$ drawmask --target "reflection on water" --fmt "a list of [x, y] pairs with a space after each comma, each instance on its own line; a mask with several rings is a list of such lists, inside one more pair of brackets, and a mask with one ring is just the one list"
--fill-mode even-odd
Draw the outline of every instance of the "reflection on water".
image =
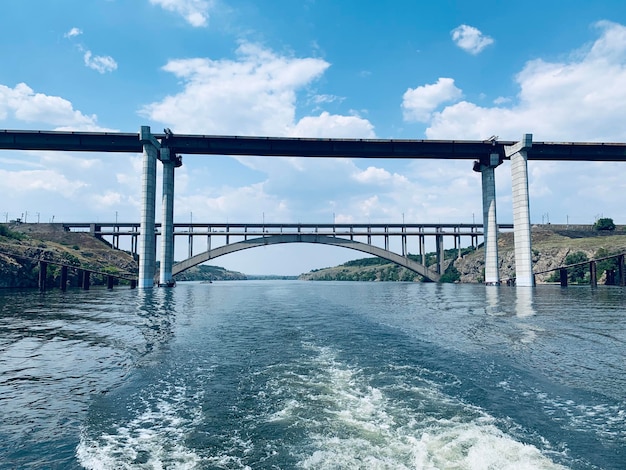
[[531, 287], [515, 287], [516, 299], [516, 316], [524, 318], [522, 317], [534, 316], [536, 313], [533, 308], [533, 297], [535, 288]]

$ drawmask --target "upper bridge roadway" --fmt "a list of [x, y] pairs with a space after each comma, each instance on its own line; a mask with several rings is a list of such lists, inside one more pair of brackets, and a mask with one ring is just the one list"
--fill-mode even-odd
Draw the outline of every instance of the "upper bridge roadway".
[[[274, 156], [294, 156], [307, 157], [416, 159], [421, 158], [478, 160], [495, 153], [499, 155], [501, 161], [509, 158], [505, 152], [505, 147], [515, 145], [514, 141], [427, 140], [304, 138], [226, 136], [212, 135], [152, 134], [175, 154]], [[40, 131], [30, 130], [0, 130], [0, 149], [11, 150], [42, 150], [65, 151], [142, 153], [142, 144], [137, 133]], [[528, 160], [563, 161], [626, 161], [626, 143], [576, 142], [533, 142], [527, 153]]]

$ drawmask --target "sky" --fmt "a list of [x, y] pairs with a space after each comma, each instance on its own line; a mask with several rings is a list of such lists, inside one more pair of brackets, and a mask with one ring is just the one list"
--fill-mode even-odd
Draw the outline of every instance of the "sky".
[[[434, 1], [396, 0], [392, 2], [311, 0], [21, 0], [4, 3], [0, 23], [0, 129], [138, 132], [146, 124], [157, 134], [167, 127], [175, 133], [230, 135], [404, 139], [518, 139], [530, 132], [535, 141], [585, 141], [626, 142], [626, 4], [621, 0]], [[280, 222], [466, 223], [483, 221], [480, 175], [472, 171], [472, 161], [308, 159], [183, 155], [183, 166], [176, 170], [175, 222]], [[0, 219], [26, 218], [26, 222], [140, 221], [141, 155], [62, 152], [0, 151]], [[626, 225], [626, 166], [618, 163], [530, 162], [529, 175], [531, 223], [589, 224], [604, 216]], [[336, 247], [292, 244], [247, 250], [220, 258], [211, 263], [250, 274], [298, 274], [364, 256], [360, 253]], [[506, 162], [496, 169], [498, 222], [512, 223], [510, 165]], [[176, 257], [181, 260], [187, 252], [186, 241], [176, 241]]]

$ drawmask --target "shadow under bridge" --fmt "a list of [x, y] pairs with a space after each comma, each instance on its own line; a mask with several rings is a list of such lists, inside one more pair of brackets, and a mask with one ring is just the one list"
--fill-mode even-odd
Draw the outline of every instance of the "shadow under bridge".
[[439, 282], [441, 276], [420, 263], [385, 249], [358, 241], [330, 236], [314, 234], [278, 234], [249, 239], [225, 245], [200, 253], [174, 265], [172, 269], [172, 276], [212, 259], [235, 252], [247, 249], [269, 245], [289, 243], [307, 243], [331, 245], [352, 249], [386, 259], [419, 274], [430, 281]]

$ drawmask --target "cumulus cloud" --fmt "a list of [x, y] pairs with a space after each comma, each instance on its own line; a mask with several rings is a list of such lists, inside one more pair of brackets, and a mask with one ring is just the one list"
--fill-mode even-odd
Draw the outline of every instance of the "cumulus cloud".
[[[116, 70], [118, 66], [117, 62], [110, 56], [94, 56], [91, 50], [86, 50], [85, 46], [81, 44], [77, 44], [78, 51], [84, 52], [83, 58], [84, 62], [87, 67], [97, 71], [102, 74]], [[83, 31], [76, 27], [72, 27], [68, 32], [64, 34], [64, 38], [72, 39], [83, 34]]]
[[68, 38], [72, 38], [78, 36], [82, 34], [82, 30], [76, 27], [72, 27], [68, 32], [64, 34], [64, 37]]
[[323, 112], [318, 116], [308, 116], [296, 122], [297, 93], [323, 74], [330, 64], [320, 58], [296, 58], [279, 55], [258, 45], [245, 43], [236, 50], [237, 60], [198, 58], [171, 60], [162, 69], [172, 73], [182, 80], [183, 88], [180, 92], [144, 107], [139, 113], [164, 124], [176, 131], [205, 134], [270, 135], [282, 136], [316, 136], [373, 137], [373, 128], [370, 122], [357, 116], [340, 116]]
[[202, 27], [208, 25], [209, 11], [212, 5], [212, 2], [208, 0], [149, 0], [153, 5], [157, 5], [166, 10], [171, 11], [180, 15], [191, 25], [195, 27]]
[[360, 183], [381, 186], [385, 186], [389, 188], [393, 185], [396, 189], [401, 186], [405, 186], [409, 184], [409, 180], [403, 175], [389, 172], [387, 169], [371, 166], [370, 165], [367, 169], [358, 171], [353, 174], [352, 178]]
[[463, 24], [451, 31], [452, 39], [457, 46], [469, 53], [474, 55], [478, 54], [494, 41], [491, 37], [484, 35], [481, 31], [474, 27]]
[[86, 66], [92, 69], [97, 71], [102, 74], [116, 70], [118, 66], [117, 62], [113, 58], [109, 56], [93, 56], [91, 51], [86, 51], [84, 55], [84, 61]]
[[455, 86], [453, 78], [439, 78], [436, 83], [424, 85], [413, 89], [409, 88], [404, 94], [402, 104], [404, 119], [408, 121], [412, 121], [427, 122], [430, 118], [433, 111], [442, 104], [446, 102], [458, 100], [462, 95], [462, 91]]
[[37, 93], [23, 82], [12, 88], [0, 84], [0, 120], [11, 118], [30, 123], [41, 123], [56, 126], [70, 127], [76, 130], [81, 129], [83, 130], [97, 128], [95, 115], [88, 116], [73, 108], [72, 103], [64, 98]]
[[357, 138], [371, 138], [375, 137], [373, 125], [367, 120], [357, 116], [332, 115], [327, 112], [323, 112], [318, 116], [311, 116], [303, 117], [288, 133], [289, 136], [297, 137], [342, 138], [348, 137]]
[[26, 193], [35, 190], [42, 190], [48, 192], [60, 193], [65, 197], [71, 197], [78, 191], [86, 186], [85, 182], [78, 180], [70, 180], [63, 174], [56, 170], [34, 170], [14, 171], [0, 170], [0, 186], [3, 190], [4, 195], [8, 192], [13, 193]]
[[567, 61], [554, 62], [538, 59], [527, 62], [515, 78], [520, 90], [514, 101], [497, 100], [496, 107], [485, 107], [466, 101], [453, 104], [432, 115], [426, 134], [428, 138], [456, 138], [481, 139], [494, 134], [507, 139], [517, 139], [525, 132], [533, 132], [539, 140], [612, 141], [626, 141], [626, 128], [622, 125], [623, 111], [626, 107], [626, 89], [623, 85], [626, 81], [626, 26], [604, 21], [596, 24], [601, 36], [584, 50], [575, 51]]

